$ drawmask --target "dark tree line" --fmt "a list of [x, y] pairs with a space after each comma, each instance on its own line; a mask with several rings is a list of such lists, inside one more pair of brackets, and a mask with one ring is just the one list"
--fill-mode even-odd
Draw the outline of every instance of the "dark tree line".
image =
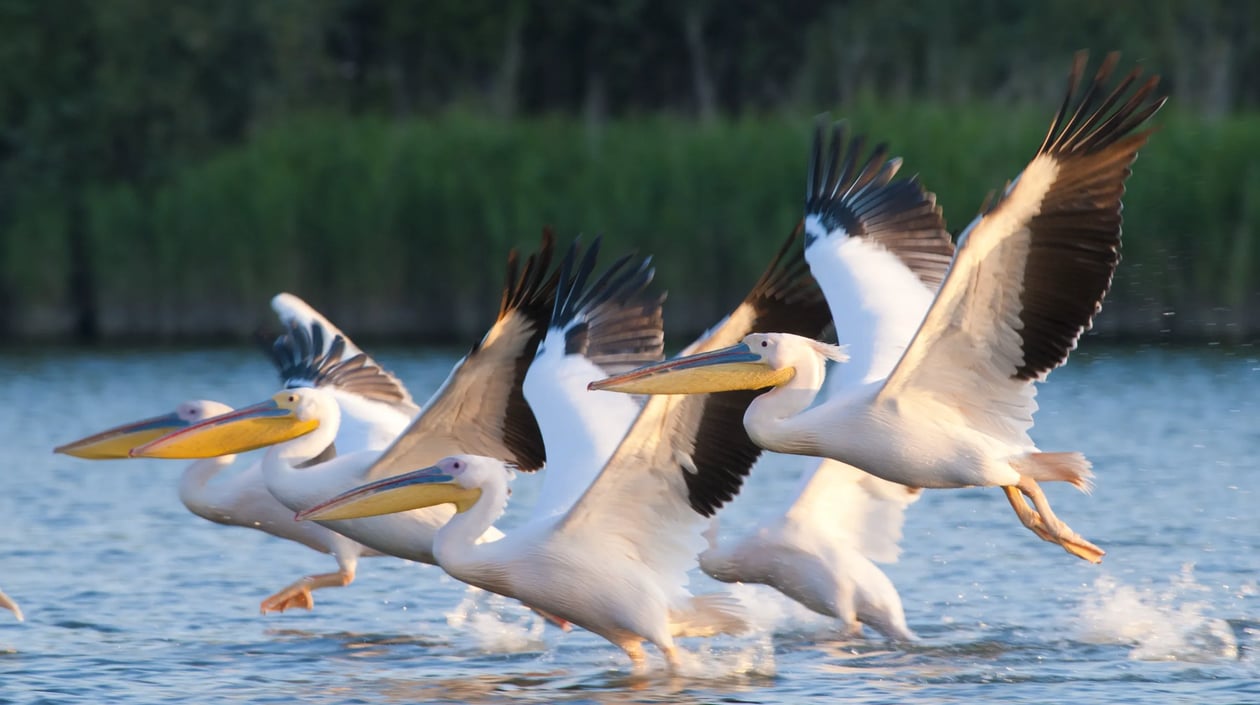
[[144, 192], [168, 179], [176, 168], [242, 142], [256, 129], [311, 112], [417, 117], [456, 107], [507, 118], [563, 113], [599, 120], [663, 112], [700, 119], [845, 103], [861, 96], [951, 102], [993, 98], [1014, 101], [1051, 98], [1073, 49], [1120, 49], [1163, 71], [1180, 107], [1210, 115], [1260, 106], [1260, 29], [1260, 3], [1243, 0], [1062, 0], [1054, 3], [1001, 0], [908, 1], [586, 0], [194, 0], [0, 0], [0, 332], [10, 328], [17, 280], [41, 276], [38, 266], [14, 255], [12, 223], [54, 205], [60, 210], [80, 336], [92, 338], [96, 329], [83, 198], [93, 185], [127, 183]]

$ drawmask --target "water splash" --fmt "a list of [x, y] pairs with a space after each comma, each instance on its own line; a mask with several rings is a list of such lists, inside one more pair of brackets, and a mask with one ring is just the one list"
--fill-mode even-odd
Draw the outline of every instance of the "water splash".
[[480, 650], [490, 653], [519, 653], [546, 649], [544, 638], [545, 624], [543, 619], [514, 600], [469, 586], [462, 601], [446, 615], [447, 624], [454, 630], [471, 635]]
[[1211, 604], [1205, 599], [1196, 599], [1212, 590], [1195, 582], [1192, 564], [1186, 564], [1179, 575], [1172, 577], [1166, 587], [1125, 585], [1108, 575], [1095, 580], [1093, 593], [1084, 598], [1077, 637], [1088, 643], [1133, 645], [1128, 658], [1143, 661], [1180, 661], [1205, 662], [1225, 659], [1236, 660], [1240, 656], [1237, 639], [1227, 621], [1207, 615]]
[[808, 609], [774, 589], [765, 586], [741, 583], [723, 585], [723, 589], [740, 601], [753, 632], [780, 633], [811, 633], [834, 630], [837, 623], [834, 619], [820, 615]]
[[740, 637], [721, 637], [701, 640], [694, 649], [681, 645], [678, 651], [679, 668], [677, 675], [692, 679], [723, 680], [734, 677], [773, 678], [777, 672], [773, 639], [769, 632], [755, 631]]

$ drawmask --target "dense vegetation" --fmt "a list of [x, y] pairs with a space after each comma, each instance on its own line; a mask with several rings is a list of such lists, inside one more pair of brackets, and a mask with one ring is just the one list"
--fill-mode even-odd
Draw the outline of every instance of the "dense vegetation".
[[0, 0], [0, 334], [8, 338], [241, 337], [266, 318], [265, 297], [292, 289], [367, 336], [465, 338], [485, 326], [508, 247], [532, 247], [543, 224], [655, 255], [676, 330], [702, 327], [739, 295], [798, 217], [811, 115], [826, 108], [893, 147], [939, 196], [953, 229], [962, 228], [988, 192], [1013, 176], [1035, 147], [1057, 102], [1072, 48], [1117, 47], [1164, 75], [1174, 103], [1157, 121], [1163, 127], [1137, 164], [1126, 201], [1125, 262], [1099, 328], [1115, 333], [1242, 339], [1260, 331], [1260, 113], [1260, 75], [1242, 68], [1260, 64], [1260, 4], [1241, 2], [1020, 2], [965, 0], [949, 3], [790, 3], [625, 0], [612, 2], [385, 2], [381, 0], [231, 0], [197, 3]]

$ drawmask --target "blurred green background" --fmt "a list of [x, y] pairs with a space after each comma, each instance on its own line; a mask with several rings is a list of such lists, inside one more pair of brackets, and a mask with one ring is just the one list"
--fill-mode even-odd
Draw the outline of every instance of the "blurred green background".
[[1156, 120], [1163, 127], [1138, 159], [1126, 198], [1124, 261], [1097, 328], [1100, 335], [1151, 340], [1248, 341], [1260, 330], [1260, 3], [1217, 0], [805, 2], [618, 0], [609, 1], [161, 0], [0, 0], [0, 341], [236, 341], [270, 318], [266, 299], [282, 289], [304, 296], [358, 339], [466, 341], [483, 331], [495, 310], [505, 254], [510, 247], [532, 248], [543, 225], [554, 225], [564, 240], [579, 233], [656, 256], [659, 284], [671, 293], [666, 317], [673, 332], [700, 330], [736, 302], [800, 215], [808, 141], [815, 113], [827, 111], [890, 145], [939, 197], [954, 232], [964, 227], [989, 191], [1014, 176], [1035, 150], [1059, 102], [1074, 49], [1116, 50], [1162, 76], [1173, 99]]

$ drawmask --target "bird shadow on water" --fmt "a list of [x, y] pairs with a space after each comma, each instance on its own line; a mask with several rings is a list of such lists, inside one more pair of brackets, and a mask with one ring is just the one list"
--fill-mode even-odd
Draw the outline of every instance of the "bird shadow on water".
[[338, 632], [323, 632], [283, 627], [264, 630], [269, 641], [254, 646], [261, 652], [273, 651], [288, 654], [300, 653], [308, 656], [333, 657], [406, 659], [419, 654], [429, 654], [435, 649], [450, 649], [451, 643], [448, 639], [414, 634]]
[[440, 638], [382, 633], [322, 632], [288, 628], [267, 629], [268, 642], [259, 647], [266, 653], [304, 661], [353, 660], [360, 665], [352, 672], [342, 671], [340, 677], [354, 681], [336, 686], [324, 694], [335, 699], [342, 686], [351, 687], [357, 698], [386, 702], [472, 703], [511, 700], [525, 702], [668, 702], [672, 703], [711, 702], [714, 697], [727, 695], [732, 703], [775, 684], [773, 650], [768, 637], [764, 640], [732, 639], [715, 644], [704, 640], [688, 640], [680, 649], [680, 670], [670, 674], [659, 655], [652, 653], [647, 671], [636, 674], [622, 652], [611, 645], [593, 648], [591, 640], [558, 638], [552, 649], [523, 651], [476, 647], [477, 638]]
[[696, 678], [659, 669], [637, 674], [624, 670], [593, 670], [582, 673], [565, 668], [539, 669], [543, 664], [535, 661], [530, 668], [514, 673], [486, 673], [419, 679], [384, 678], [368, 684], [359, 683], [358, 688], [371, 690], [385, 702], [464, 703], [500, 702], [508, 698], [515, 702], [560, 703], [596, 702], [601, 703], [693, 703], [712, 702], [713, 697], [724, 695], [727, 702], [741, 702], [740, 696], [772, 685], [773, 679], [764, 679]]

